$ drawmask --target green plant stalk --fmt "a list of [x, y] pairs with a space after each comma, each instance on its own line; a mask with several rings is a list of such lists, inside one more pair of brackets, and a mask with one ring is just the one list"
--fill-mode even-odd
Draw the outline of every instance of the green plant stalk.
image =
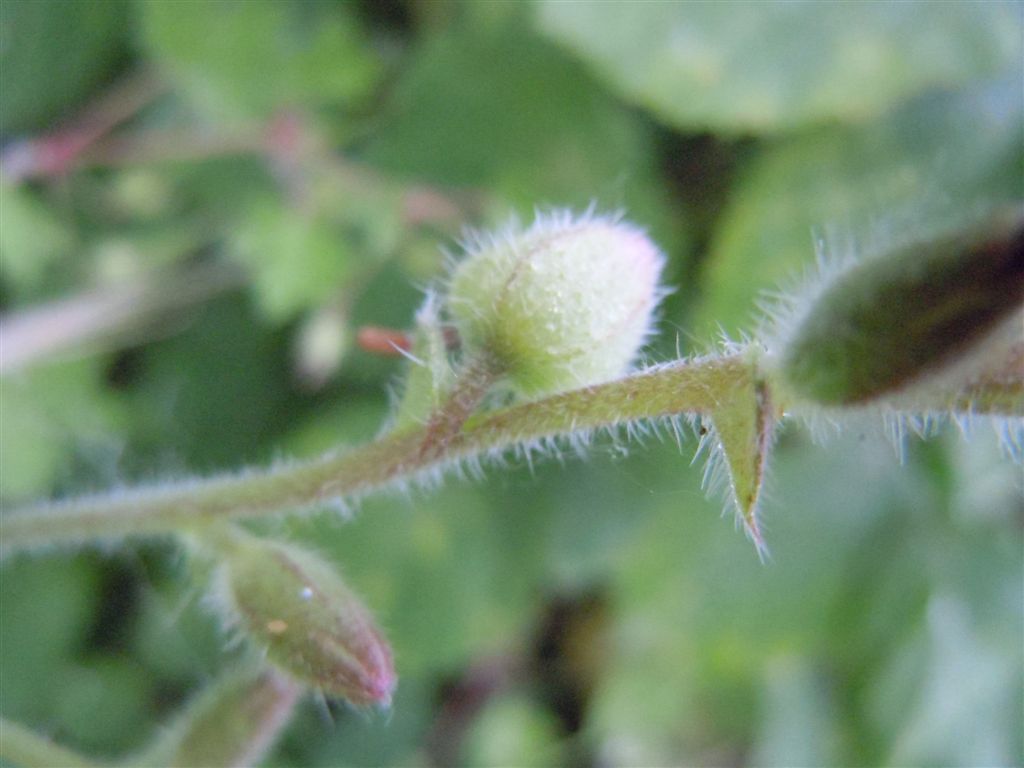
[[[586, 432], [599, 428], [686, 413], [710, 413], [750, 384], [755, 364], [745, 353], [661, 365], [614, 381], [472, 416], [442, 443], [430, 442], [430, 424], [388, 434], [348, 453], [333, 453], [308, 462], [247, 471], [235, 475], [139, 488], [31, 506], [5, 514], [0, 527], [0, 545], [6, 552], [49, 545], [137, 535], [155, 535], [200, 529], [216, 521], [259, 517], [312, 506], [336, 499], [353, 498], [382, 487], [412, 480], [460, 460], [547, 438]], [[427, 443], [441, 448], [423, 450]]]
[[66, 748], [59, 746], [19, 724], [5, 718], [0, 718], [0, 759], [5, 763], [24, 768], [52, 768], [57, 765], [66, 768], [99, 768], [100, 763], [89, 760]]
[[493, 386], [503, 377], [505, 372], [498, 360], [488, 353], [481, 353], [466, 365], [456, 379], [455, 384], [445, 403], [432, 414], [427, 423], [424, 436], [420, 446], [420, 451], [424, 458], [444, 455], [450, 440], [457, 435], [465, 423], [479, 406]]

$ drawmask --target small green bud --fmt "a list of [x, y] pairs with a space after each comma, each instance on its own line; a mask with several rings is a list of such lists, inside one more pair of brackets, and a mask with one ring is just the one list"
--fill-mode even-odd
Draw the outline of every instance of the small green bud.
[[268, 660], [300, 682], [320, 689], [329, 695], [342, 696], [357, 705], [389, 705], [396, 681], [391, 650], [362, 602], [351, 591], [332, 566], [317, 555], [299, 546], [265, 540], [235, 530], [219, 544], [223, 562], [218, 590], [236, 625], [259, 647], [264, 649]]
[[782, 347], [778, 363], [783, 383], [795, 395], [826, 406], [854, 405], [893, 395], [964, 360], [1019, 311], [1024, 297], [1024, 217], [1020, 209], [1002, 210], [969, 230], [909, 245], [856, 264], [826, 285]]
[[498, 236], [477, 238], [452, 274], [447, 307], [456, 324], [468, 356], [486, 355], [496, 360], [514, 386], [529, 396], [560, 391], [615, 378], [627, 369], [650, 332], [654, 311], [662, 293], [658, 283], [664, 260], [656, 246], [635, 226], [612, 218], [589, 215], [574, 218], [563, 212], [539, 217], [527, 231], [510, 230]]
[[275, 670], [246, 663], [236, 669], [229, 670], [185, 706], [184, 710], [148, 750], [133, 757], [127, 764], [139, 766], [171, 766], [178, 768], [216, 766], [255, 766], [269, 750], [288, 722], [302, 689], [297, 683]]

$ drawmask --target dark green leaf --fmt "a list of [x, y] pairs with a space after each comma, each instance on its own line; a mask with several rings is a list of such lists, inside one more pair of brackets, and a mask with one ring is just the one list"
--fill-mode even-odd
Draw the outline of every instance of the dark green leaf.
[[124, 52], [129, 8], [123, 0], [5, 0], [0, 5], [0, 133], [42, 129], [77, 105], [112, 72]]

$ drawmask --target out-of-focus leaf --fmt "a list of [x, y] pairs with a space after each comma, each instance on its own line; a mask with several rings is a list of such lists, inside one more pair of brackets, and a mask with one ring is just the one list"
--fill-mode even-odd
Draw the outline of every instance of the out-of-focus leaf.
[[[102, 460], [103, 453], [112, 458], [120, 447], [119, 440], [124, 413], [120, 405], [101, 385], [101, 371], [96, 360], [85, 360], [58, 364], [4, 377], [0, 399], [0, 454], [3, 470], [0, 474], [0, 496], [11, 499], [46, 493], [70, 462], [75, 448], [88, 448], [89, 460]], [[101, 468], [100, 474], [112, 474], [113, 467]]]
[[315, 212], [292, 207], [281, 201], [269, 199], [253, 206], [239, 223], [233, 237], [232, 252], [252, 269], [255, 292], [261, 308], [270, 320], [278, 322], [291, 318], [298, 312], [316, 305], [341, 292], [353, 269], [353, 258], [344, 237], [326, 219]]
[[61, 694], [60, 667], [71, 654], [75, 653], [84, 639], [94, 615], [99, 593], [99, 569], [94, 559], [82, 556], [69, 558], [62, 554], [30, 560], [26, 559], [4, 563], [0, 583], [0, 646], [3, 662], [0, 666], [0, 706], [5, 715], [30, 721], [48, 717]]
[[353, 7], [346, 4], [298, 4], [260, 0], [229, 0], [211, 3], [190, 4], [186, 13], [179, 3], [162, 0], [147, 0], [138, 10], [141, 17], [144, 43], [148, 51], [193, 99], [214, 114], [227, 117], [263, 115], [283, 107], [349, 103], [365, 97], [377, 82], [381, 67], [358, 26]]
[[1024, 704], [1018, 695], [1024, 674], [1019, 648], [1024, 629], [1024, 583], [1020, 578], [1024, 538], [1017, 523], [1021, 507], [1019, 468], [999, 459], [995, 436], [980, 432], [969, 442], [949, 440], [949, 454], [938, 450], [937, 457], [953, 459], [943, 475], [935, 472], [940, 489], [950, 494], [948, 519], [933, 503], [921, 504], [921, 496], [907, 501], [919, 504], [909, 519], [880, 538], [880, 544], [856, 571], [852, 573], [835, 637], [845, 639], [865, 663], [858, 667], [858, 703], [874, 736], [874, 754], [865, 755], [864, 763], [1019, 764], [1024, 754], [1020, 729], [1008, 724], [1022, 722]]
[[403, 675], [390, 711], [386, 714], [368, 716], [363, 712], [339, 707], [332, 710], [331, 722], [325, 722], [323, 706], [318, 702], [311, 702], [299, 710], [275, 755], [266, 761], [266, 765], [311, 768], [332, 768], [339, 765], [360, 766], [423, 766], [422, 744], [435, 711], [436, 678], [420, 678], [410, 675]]
[[760, 728], [749, 764], [761, 766], [811, 765], [834, 765], [840, 763], [835, 753], [836, 741], [834, 704], [830, 699], [826, 680], [816, 674], [803, 658], [791, 656], [781, 656], [765, 664], [764, 686], [760, 704]]
[[905, 98], [931, 86], [954, 86], [995, 73], [1021, 60], [1024, 11], [1019, 3], [840, 3], [800, 2], [688, 3], [568, 2], [541, 0], [538, 7], [539, 26], [582, 58], [626, 98], [647, 107], [664, 120], [684, 129], [712, 129], [735, 133], [773, 131], [826, 120], [864, 119]]
[[146, 726], [153, 714], [150, 710], [150, 702], [154, 699], [153, 679], [138, 663], [131, 659], [114, 656], [104, 656], [84, 660], [81, 664], [70, 665], [60, 670], [57, 685], [59, 689], [55, 710], [61, 724], [61, 738], [87, 752], [99, 751], [118, 753], [140, 746], [146, 734]]
[[242, 296], [230, 295], [208, 304], [193, 319], [193, 324], [183, 334], [148, 345], [140, 372], [130, 395], [132, 438], [135, 449], [128, 472], [144, 467], [148, 477], [187, 467], [196, 473], [218, 468], [236, 468], [272, 455], [276, 447], [276, 434], [295, 418], [296, 395], [291, 388], [290, 353], [285, 335], [261, 324], [259, 315]]
[[859, 647], [837, 647], [831, 636], [832, 612], [841, 613], [847, 595], [846, 574], [868, 548], [880, 515], [899, 513], [890, 503], [897, 476], [891, 464], [869, 461], [879, 446], [868, 448], [844, 440], [825, 451], [807, 444], [777, 451], [771, 486], [787, 492], [774, 495], [763, 526], [774, 556], [762, 564], [739, 535], [720, 519], [716, 505], [702, 496], [698, 469], [681, 474], [673, 448], [658, 456], [645, 451], [644, 461], [661, 461], [674, 480], [652, 484], [658, 509], [643, 530], [616, 558], [613, 602], [617, 615], [614, 649], [593, 705], [592, 734], [611, 751], [612, 762], [638, 764], [682, 763], [703, 764], [721, 762], [721, 749], [754, 741], [759, 721], [756, 699], [766, 664], [783, 653], [840, 664], [859, 653]]
[[527, 698], [520, 696], [510, 696], [497, 699], [485, 708], [469, 733], [464, 756], [467, 765], [490, 766], [513, 765], [527, 767], [555, 766], [564, 764], [564, 758], [558, 744], [558, 729], [553, 717], [548, 713], [538, 708]]
[[28, 292], [38, 289], [56, 263], [69, 252], [73, 242], [73, 234], [67, 223], [41, 200], [25, 189], [0, 180], [0, 271], [0, 277], [18, 292]]
[[444, 184], [491, 188], [526, 213], [546, 205], [570, 205], [582, 208], [594, 201], [603, 208], [625, 207], [633, 219], [653, 228], [657, 238], [667, 249], [678, 243], [680, 227], [667, 212], [665, 192], [655, 179], [650, 130], [604, 93], [582, 68], [556, 48], [517, 24], [469, 26], [455, 23], [444, 34], [430, 39], [417, 51], [395, 89], [392, 120], [382, 128], [367, 150], [370, 161], [397, 174]]
[[[207, 679], [212, 676], [223, 662], [225, 636], [208, 607], [201, 605], [204, 592], [196, 587], [191, 593], [181, 594], [185, 581], [180, 577], [156, 588], [148, 584], [140, 596], [139, 616], [135, 624], [132, 648], [135, 655], [152, 676], [185, 687], [195, 685], [197, 678]], [[205, 586], [203, 578], [196, 577], [197, 585]]]
[[819, 131], [768, 146], [742, 174], [710, 245], [704, 298], [697, 315], [697, 329], [706, 336], [719, 326], [731, 333], [749, 327], [758, 295], [797, 275], [800, 268], [814, 262], [814, 233], [845, 250], [884, 247], [907, 230], [924, 233], [937, 226], [950, 227], [950, 218], [1024, 195], [1024, 146], [1021, 142], [1024, 101], [1019, 74], [958, 93], [929, 95], [897, 110], [871, 126]]
[[886, 762], [893, 764], [973, 765], [1016, 765], [1022, 756], [1012, 734], [1020, 716], [1020, 665], [972, 631], [970, 608], [964, 603], [947, 595], [934, 597], [928, 608], [926, 652], [927, 663], [919, 689], [919, 694]]
[[124, 51], [128, 10], [125, 0], [5, 0], [0, 5], [0, 133], [40, 129], [78, 103], [109, 74]]

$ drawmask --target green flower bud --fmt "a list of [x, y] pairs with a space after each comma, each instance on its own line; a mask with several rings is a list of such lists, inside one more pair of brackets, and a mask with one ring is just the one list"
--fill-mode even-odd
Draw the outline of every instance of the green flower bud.
[[176, 768], [218, 766], [255, 766], [269, 750], [289, 721], [301, 691], [298, 684], [278, 671], [244, 663], [240, 668], [229, 670], [191, 701], [168, 728], [163, 731], [154, 745], [142, 753], [132, 757], [126, 764], [137, 766], [172, 766]]
[[1003, 210], [968, 230], [909, 245], [856, 264], [825, 286], [782, 346], [778, 364], [783, 383], [793, 395], [827, 406], [857, 405], [895, 394], [956, 367], [979, 349], [1018, 312], [1024, 299], [1024, 217], [1020, 209]]
[[299, 546], [264, 540], [235, 530], [218, 544], [223, 561], [218, 592], [234, 624], [264, 652], [268, 660], [297, 680], [358, 705], [389, 705], [396, 682], [392, 653], [368, 611], [327, 561]]
[[447, 308], [457, 327], [468, 355], [493, 357], [514, 386], [526, 395], [549, 393], [596, 383], [619, 376], [627, 369], [650, 332], [653, 314], [662, 292], [658, 284], [664, 258], [644, 233], [629, 223], [589, 214], [575, 219], [565, 212], [539, 217], [527, 231], [510, 230], [498, 236], [477, 238], [452, 273]]

